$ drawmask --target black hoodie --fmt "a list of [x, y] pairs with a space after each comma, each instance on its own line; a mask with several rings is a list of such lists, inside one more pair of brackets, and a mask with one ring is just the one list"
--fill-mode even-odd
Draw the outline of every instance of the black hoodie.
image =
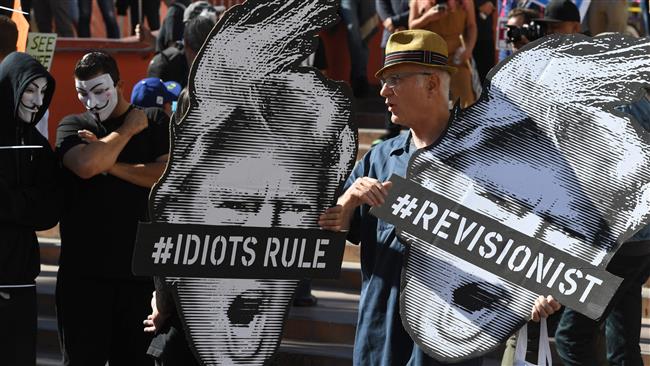
[[[0, 65], [0, 287], [32, 284], [40, 271], [40, 259], [37, 239], [34, 231], [51, 228], [59, 221], [60, 199], [57, 188], [58, 162], [47, 140], [36, 130], [35, 125], [40, 120], [47, 109], [54, 93], [55, 81], [40, 63], [27, 54], [15, 52], [7, 56]], [[40, 77], [45, 77], [48, 81], [42, 105], [32, 123], [25, 123], [18, 118], [18, 107], [23, 92], [32, 81]], [[6, 147], [21, 145], [38, 145], [42, 148], [17, 149]]]

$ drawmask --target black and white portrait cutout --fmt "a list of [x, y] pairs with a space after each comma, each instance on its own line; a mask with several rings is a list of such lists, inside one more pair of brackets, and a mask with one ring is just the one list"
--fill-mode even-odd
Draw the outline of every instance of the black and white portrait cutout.
[[402, 274], [400, 306], [403, 324], [412, 338], [432, 357], [445, 361], [471, 358], [488, 352], [504, 341], [529, 318], [531, 305], [538, 296], [551, 294], [568, 306], [594, 319], [601, 316], [620, 280], [605, 271], [606, 266], [621, 244], [649, 221], [650, 205], [650, 139], [632, 117], [614, 110], [614, 106], [631, 103], [642, 97], [644, 88], [650, 87], [650, 39], [635, 39], [620, 35], [610, 35], [593, 38], [580, 35], [547, 37], [530, 44], [491, 71], [480, 101], [469, 108], [452, 114], [450, 127], [437, 145], [418, 151], [410, 161], [406, 180], [393, 186], [394, 201], [386, 200], [384, 218], [398, 226], [398, 235], [409, 248]]
[[[323, 268], [316, 254], [312, 262], [303, 259], [305, 249], [292, 240], [285, 240], [281, 250], [270, 241], [264, 243], [245, 237], [252, 232], [283, 233], [291, 229], [293, 233], [319, 229], [318, 215], [333, 204], [353, 166], [357, 147], [357, 128], [352, 124], [350, 95], [342, 84], [328, 80], [315, 69], [298, 66], [313, 50], [315, 33], [336, 20], [336, 0], [303, 1], [299, 0], [247, 1], [227, 11], [212, 31], [192, 65], [189, 83], [191, 106], [179, 124], [172, 126], [172, 147], [167, 171], [152, 191], [150, 201], [152, 222], [167, 225], [198, 225], [216, 228], [240, 228], [241, 237], [211, 236], [193, 260], [187, 261], [187, 247], [181, 251], [181, 239], [176, 244], [176, 248], [158, 252], [155, 262], [162, 262], [179, 252], [186, 257], [177, 264], [190, 263], [207, 268], [227, 264], [240, 267], [258, 263], [270, 266], [291, 266], [298, 262], [302, 267]], [[278, 348], [285, 319], [299, 278], [280, 279], [260, 273], [259, 278], [222, 278], [168, 277], [167, 282], [173, 289], [177, 307], [192, 349], [203, 365], [266, 365]], [[255, 247], [267, 248], [254, 254]]]

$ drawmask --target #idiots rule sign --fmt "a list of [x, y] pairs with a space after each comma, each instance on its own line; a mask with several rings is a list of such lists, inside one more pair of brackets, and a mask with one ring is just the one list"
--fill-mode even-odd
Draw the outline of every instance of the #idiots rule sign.
[[431, 191], [415, 183], [394, 175], [389, 179], [394, 183], [383, 206], [371, 208], [371, 214], [396, 226], [398, 236], [402, 232], [407, 232], [470, 263], [497, 275], [503, 279], [520, 285], [540, 295], [551, 294], [563, 304], [593, 319], [599, 319], [622, 280], [603, 269], [594, 266], [535, 238], [528, 236]]
[[158, 275], [174, 277], [238, 278], [265, 279], [335, 278], [339, 276], [345, 244], [345, 234], [315, 229], [265, 228], [233, 226], [217, 226], [159, 223], [139, 223], [132, 265], [133, 274], [147, 276]]

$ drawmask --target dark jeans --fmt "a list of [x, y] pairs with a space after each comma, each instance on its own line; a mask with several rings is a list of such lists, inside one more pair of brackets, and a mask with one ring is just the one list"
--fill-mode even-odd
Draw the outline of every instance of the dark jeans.
[[56, 33], [61, 37], [75, 37], [74, 29], [78, 19], [78, 5], [77, 0], [39, 0], [32, 3], [39, 32], [48, 33], [52, 33], [52, 20], [54, 20]]
[[[158, 30], [160, 27], [160, 17], [159, 12], [160, 4], [160, 0], [142, 0], [142, 9], [144, 16], [146, 19], [150, 30]], [[135, 34], [135, 26], [140, 22], [140, 18], [138, 0], [130, 0], [129, 7], [130, 5], [131, 22], [132, 30], [132, 34]]]
[[57, 277], [56, 300], [59, 336], [63, 349], [64, 365], [103, 366], [109, 361], [110, 366], [153, 365], [153, 359], [145, 353], [152, 339], [151, 334], [143, 332], [143, 321], [151, 312], [150, 304], [153, 290], [153, 283], [145, 281], [95, 278], [67, 274], [60, 269]]
[[[643, 362], [640, 353], [639, 343], [640, 339], [641, 311], [642, 302], [641, 289], [648, 277], [650, 266], [650, 256], [615, 256], [607, 267], [608, 271], [624, 279], [605, 314], [604, 318], [607, 358], [611, 366], [623, 365], [628, 366], [642, 366]], [[598, 353], [594, 343], [600, 328], [600, 324], [568, 308], [564, 311], [555, 335], [557, 351], [566, 366], [591, 365], [598, 364], [597, 357]]]
[[[107, 38], [120, 38], [120, 31], [117, 22], [113, 0], [96, 0], [100, 8], [106, 28]], [[79, 20], [77, 28], [79, 37], [90, 37], [90, 27], [92, 11], [92, 0], [78, 0], [79, 4]]]
[[365, 93], [367, 90], [367, 77], [368, 47], [361, 37], [361, 33], [359, 21], [359, 14], [360, 0], [341, 0], [340, 7], [340, 13], [343, 21], [347, 28], [347, 32], [348, 48], [350, 56], [351, 66], [350, 76], [352, 88], [356, 95]]
[[36, 362], [36, 338], [37, 322], [36, 287], [27, 287], [25, 288], [0, 288], [0, 355], [2, 364], [18, 366], [33, 366]]

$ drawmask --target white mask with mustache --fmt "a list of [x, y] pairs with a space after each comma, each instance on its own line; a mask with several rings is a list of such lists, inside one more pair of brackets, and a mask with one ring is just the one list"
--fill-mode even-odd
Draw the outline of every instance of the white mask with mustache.
[[109, 74], [103, 74], [95, 78], [88, 80], [81, 80], [75, 79], [75, 84], [77, 91], [79, 100], [83, 103], [86, 109], [95, 115], [102, 122], [108, 119], [117, 105], [118, 101], [117, 91], [115, 87], [114, 82]]
[[47, 79], [44, 77], [39, 77], [30, 82], [22, 94], [18, 108], [17, 115], [24, 123], [32, 123], [35, 116], [38, 112], [43, 103], [47, 86]]

